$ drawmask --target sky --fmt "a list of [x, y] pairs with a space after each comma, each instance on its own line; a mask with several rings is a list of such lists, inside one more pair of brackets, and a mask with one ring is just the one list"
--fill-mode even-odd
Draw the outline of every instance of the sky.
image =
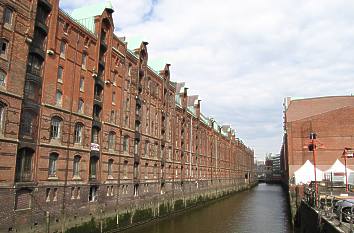
[[[299, 98], [332, 95], [351, 95], [354, 91], [354, 1], [342, 0], [224, 0], [219, 1], [205, 0], [112, 0], [114, 11], [115, 32], [119, 37], [140, 38], [148, 42], [149, 59], [162, 59], [171, 65], [171, 80], [179, 82], [186, 82], [189, 94], [200, 95], [202, 112], [206, 115], [214, 117], [219, 123], [230, 124], [236, 131], [237, 137], [241, 138], [245, 144], [254, 149], [256, 158], [263, 158], [267, 152], [280, 153], [283, 134], [283, 99], [288, 96]], [[61, 0], [60, 7], [68, 12], [85, 4], [100, 2], [103, 0]]]

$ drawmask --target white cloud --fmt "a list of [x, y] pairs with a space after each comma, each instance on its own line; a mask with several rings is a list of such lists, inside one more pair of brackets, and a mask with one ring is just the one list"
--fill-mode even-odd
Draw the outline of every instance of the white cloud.
[[[185, 81], [193, 94], [198, 94], [202, 100], [202, 109], [208, 115], [212, 115], [220, 121], [232, 124], [242, 139], [256, 150], [256, 154], [261, 155], [267, 152], [279, 152], [282, 138], [282, 101], [285, 96], [304, 97], [330, 95], [345, 95], [351, 93], [354, 82], [354, 30], [352, 26], [354, 22], [354, 2], [343, 0], [300, 0], [296, 1], [272, 0], [251, 0], [247, 1], [237, 0], [212, 1], [206, 0], [148, 0], [133, 0], [129, 1], [112, 1], [116, 11], [114, 15], [118, 35], [132, 37], [141, 36], [149, 40], [149, 57], [153, 58], [160, 57], [171, 63], [172, 80]], [[80, 5], [80, 1], [71, 2], [62, 0], [62, 6], [68, 9], [72, 8], [73, 4]]]

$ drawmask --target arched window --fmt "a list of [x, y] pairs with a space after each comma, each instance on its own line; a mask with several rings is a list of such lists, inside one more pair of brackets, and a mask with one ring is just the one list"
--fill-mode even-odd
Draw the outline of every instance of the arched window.
[[58, 156], [60, 156], [56, 153], [51, 153], [49, 156], [49, 161], [48, 172], [48, 176], [51, 177], [56, 177], [57, 173], [56, 174], [57, 168], [57, 164]]
[[129, 136], [127, 135], [125, 135], [123, 139], [123, 152], [128, 152], [129, 148]]
[[0, 102], [0, 134], [3, 134], [5, 126], [5, 109], [6, 105]]
[[19, 150], [17, 154], [16, 165], [16, 181], [21, 182], [27, 181], [31, 181], [32, 177], [32, 159], [34, 152], [32, 149], [28, 148], [23, 148]]
[[113, 159], [109, 159], [108, 162], [108, 178], [113, 178], [113, 164], [114, 160]]
[[115, 148], [115, 134], [116, 136], [115, 132], [111, 132], [113, 131], [109, 132], [108, 139], [108, 149], [110, 150], [114, 150]]
[[74, 158], [73, 163], [73, 177], [76, 178], [80, 178], [80, 163], [81, 157], [78, 155], [77, 154]]
[[82, 98], [79, 98], [78, 105], [78, 111], [79, 113], [83, 113], [84, 111], [84, 102]]
[[62, 106], [62, 92], [59, 90], [57, 90], [56, 95], [56, 105], [58, 106]]
[[51, 121], [51, 125], [50, 138], [53, 139], [59, 139], [61, 135], [62, 119], [58, 117], [53, 117]]
[[82, 138], [83, 124], [81, 123], [77, 123], [75, 124], [74, 135], [74, 143], [81, 144], [82, 142]]
[[0, 88], [3, 87], [5, 87], [6, 81], [6, 73], [4, 71], [0, 70]]

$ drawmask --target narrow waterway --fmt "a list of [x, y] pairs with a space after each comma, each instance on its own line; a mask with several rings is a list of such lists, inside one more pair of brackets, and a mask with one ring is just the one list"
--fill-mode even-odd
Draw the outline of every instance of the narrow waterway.
[[281, 186], [261, 183], [253, 189], [236, 194], [229, 198], [222, 200], [201, 208], [198, 208], [180, 215], [172, 217], [162, 221], [142, 226], [126, 231], [128, 233], [217, 233], [292, 233], [290, 222], [288, 216], [288, 207], [286, 195]]

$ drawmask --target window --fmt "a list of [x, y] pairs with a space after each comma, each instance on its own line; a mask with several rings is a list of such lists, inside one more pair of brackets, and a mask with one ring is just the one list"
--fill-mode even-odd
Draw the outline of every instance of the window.
[[79, 199], [80, 199], [80, 187], [78, 187], [77, 190], [77, 194], [76, 198]]
[[84, 52], [82, 55], [82, 68], [85, 69], [86, 69], [87, 58], [87, 54]]
[[4, 24], [7, 25], [12, 25], [13, 15], [13, 11], [10, 9], [6, 7], [4, 11]]
[[108, 178], [113, 178], [113, 159], [109, 159], [108, 162]]
[[26, 81], [25, 86], [25, 97], [31, 100], [36, 100], [36, 84], [34, 82], [30, 81]]
[[83, 124], [81, 123], [77, 123], [75, 124], [74, 135], [74, 143], [81, 144], [82, 142], [82, 136]]
[[116, 93], [114, 90], [112, 93], [112, 104], [115, 104]]
[[116, 115], [114, 110], [111, 110], [110, 118], [110, 122], [116, 124]]
[[128, 178], [128, 161], [125, 160], [123, 166], [123, 178]]
[[58, 67], [57, 81], [61, 83], [63, 82], [63, 67], [61, 66]]
[[98, 196], [97, 195], [98, 187], [96, 186], [91, 186], [90, 189], [89, 196], [89, 200], [90, 202], [94, 202], [97, 201]]
[[71, 187], [71, 199], [75, 199], [75, 187]]
[[132, 66], [133, 65], [129, 64], [128, 69], [128, 75], [130, 78], [131, 74], [131, 70]]
[[148, 157], [146, 156], [148, 156], [148, 152], [149, 142], [150, 141], [146, 140], [144, 146], [144, 156]]
[[1, 39], [0, 42], [0, 57], [7, 58], [8, 42], [7, 40], [3, 39]]
[[4, 71], [0, 70], [0, 88], [3, 87], [5, 87], [6, 79], [6, 73]]
[[56, 95], [56, 105], [58, 106], [62, 106], [62, 92], [59, 90], [57, 90]]
[[66, 48], [66, 43], [63, 41], [61, 41], [60, 44], [60, 57], [65, 58]]
[[58, 188], [57, 190], [57, 188], [54, 188], [53, 201], [57, 201]]
[[16, 181], [21, 182], [27, 181], [31, 181], [32, 177], [32, 159], [34, 152], [32, 149], [28, 148], [23, 148], [18, 151], [16, 162]]
[[128, 152], [129, 142], [129, 136], [125, 135], [123, 139], [123, 152]]
[[153, 177], [156, 178], [157, 178], [157, 164], [154, 164], [153, 173]]
[[27, 72], [28, 72], [35, 75], [40, 76], [41, 76], [41, 72], [42, 60], [35, 55], [34, 54], [30, 54], [28, 59]]
[[78, 178], [80, 177], [80, 163], [81, 157], [78, 155], [77, 154], [74, 158], [73, 163], [73, 177]]
[[23, 114], [21, 122], [21, 132], [23, 135], [32, 137], [33, 133], [34, 125], [34, 116], [35, 116], [32, 112], [26, 111], [24, 111]]
[[3, 133], [5, 122], [5, 105], [0, 102], [0, 134], [4, 134]]
[[97, 166], [98, 158], [96, 157], [91, 157], [90, 160], [90, 178], [92, 179], [96, 179], [97, 171]]
[[59, 139], [60, 137], [61, 132], [61, 128], [62, 120], [58, 117], [53, 117], [51, 121], [51, 125], [50, 138], [53, 139]]
[[48, 188], [46, 190], [46, 202], [50, 202], [50, 192], [51, 194], [50, 190], [52, 189]]
[[48, 174], [49, 177], [55, 177], [56, 175], [57, 166], [58, 154], [56, 153], [51, 153], [49, 157], [49, 161]]
[[83, 113], [84, 111], [84, 102], [82, 98], [79, 98], [78, 105], [78, 111], [79, 113]]
[[94, 143], [98, 144], [99, 140], [98, 135], [99, 137], [99, 130], [100, 132], [99, 128], [95, 127], [93, 128], [92, 129], [92, 135], [91, 142]]
[[63, 28], [64, 33], [67, 34], [68, 33], [69, 25], [68, 23], [64, 23]]
[[115, 133], [113, 132], [109, 132], [108, 139], [108, 149], [110, 150], [114, 150], [115, 148]]
[[83, 92], [84, 90], [84, 77], [81, 77], [80, 80], [80, 85], [79, 83], [80, 91]]

